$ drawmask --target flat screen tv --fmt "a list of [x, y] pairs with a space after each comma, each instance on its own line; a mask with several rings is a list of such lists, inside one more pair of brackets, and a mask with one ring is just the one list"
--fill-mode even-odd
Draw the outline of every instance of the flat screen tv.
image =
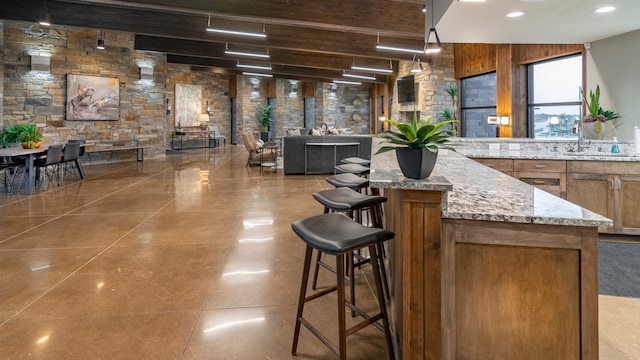
[[415, 91], [414, 74], [397, 79], [398, 103], [408, 103], [415, 102]]

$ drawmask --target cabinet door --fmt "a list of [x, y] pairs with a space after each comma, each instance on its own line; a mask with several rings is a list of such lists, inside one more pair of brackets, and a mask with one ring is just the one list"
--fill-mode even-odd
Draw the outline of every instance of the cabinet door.
[[640, 235], [640, 175], [619, 175], [613, 178], [616, 194], [616, 203], [614, 216], [615, 220], [616, 233], [638, 235]]
[[[606, 174], [595, 174], [569, 173], [567, 181], [567, 200], [608, 218], [614, 219], [614, 190], [612, 185], [614, 182], [614, 177]], [[600, 228], [599, 232], [614, 232], [614, 228]]]

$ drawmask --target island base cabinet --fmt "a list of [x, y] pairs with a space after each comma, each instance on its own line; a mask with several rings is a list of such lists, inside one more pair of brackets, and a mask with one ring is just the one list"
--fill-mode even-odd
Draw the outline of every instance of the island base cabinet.
[[597, 228], [442, 219], [442, 263], [443, 359], [521, 359], [598, 359], [597, 272]]

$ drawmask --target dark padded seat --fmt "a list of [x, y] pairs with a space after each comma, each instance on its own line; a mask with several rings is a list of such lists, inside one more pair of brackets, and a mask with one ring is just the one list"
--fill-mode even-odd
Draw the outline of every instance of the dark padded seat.
[[336, 211], [352, 211], [376, 205], [386, 202], [387, 198], [380, 196], [371, 196], [360, 193], [350, 188], [342, 187], [343, 188], [338, 188], [320, 191], [312, 194], [314, 198], [324, 206]]
[[331, 213], [314, 216], [297, 221], [292, 224], [292, 228], [297, 235], [304, 241], [312, 247], [325, 253], [334, 255], [343, 254], [358, 249], [379, 243], [394, 238], [394, 233], [383, 229], [367, 227], [355, 222], [345, 215], [338, 213]]
[[343, 164], [335, 166], [336, 171], [339, 173], [349, 173], [357, 175], [364, 175], [369, 174], [370, 170], [369, 168], [358, 164]]
[[365, 188], [369, 186], [369, 180], [367, 179], [351, 173], [342, 173], [327, 177], [325, 180], [330, 184], [337, 188], [344, 187], [349, 188], [355, 190], [359, 190]]
[[369, 167], [368, 166], [370, 165], [370, 160], [358, 157], [347, 157], [349, 158], [341, 159], [342, 163], [347, 164], [356, 164]]

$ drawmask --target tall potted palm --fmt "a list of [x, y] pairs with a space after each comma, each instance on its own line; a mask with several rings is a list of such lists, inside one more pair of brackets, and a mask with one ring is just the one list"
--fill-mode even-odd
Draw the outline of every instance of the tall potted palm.
[[265, 142], [269, 140], [270, 136], [271, 116], [271, 111], [274, 107], [271, 105], [267, 105], [262, 108], [261, 116], [260, 114], [259, 121], [262, 128], [260, 135], [261, 140], [265, 141]]
[[389, 143], [392, 145], [386, 145], [379, 148], [376, 154], [383, 153], [389, 151], [395, 151], [399, 166], [404, 176], [408, 178], [417, 179], [425, 179], [430, 175], [435, 165], [437, 159], [438, 151], [444, 148], [454, 150], [447, 145], [452, 134], [452, 130], [442, 127], [454, 123], [458, 120], [448, 120], [433, 124], [433, 115], [418, 121], [416, 112], [414, 108], [413, 120], [411, 124], [401, 123], [389, 120], [389, 123], [399, 131], [397, 132], [390, 131], [377, 134], [377, 137], [385, 139], [384, 143]]

